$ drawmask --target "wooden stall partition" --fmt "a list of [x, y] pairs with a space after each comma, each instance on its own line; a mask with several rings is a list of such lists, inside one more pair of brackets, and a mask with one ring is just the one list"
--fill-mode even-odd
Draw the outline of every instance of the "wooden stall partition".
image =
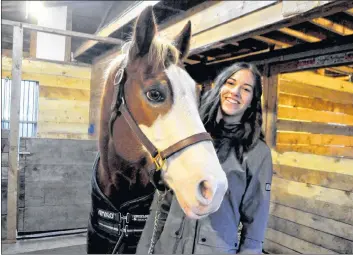
[[353, 87], [351, 83], [329, 77], [322, 76], [312, 71], [278, 74], [277, 94], [276, 139], [275, 145], [272, 149], [274, 172], [271, 195], [270, 215], [265, 243], [265, 251], [273, 253], [313, 253], [317, 254], [348, 253], [353, 253], [353, 127]]
[[[33, 138], [21, 138], [20, 143], [20, 175], [19, 173], [20, 184], [18, 204], [18, 219], [17, 230], [20, 235], [38, 232], [46, 232], [82, 228], [86, 228], [89, 215], [90, 203], [90, 193], [92, 168], [97, 151], [96, 141], [91, 140], [55, 139]], [[7, 184], [8, 152], [7, 131], [2, 130], [2, 210], [1, 215], [2, 219], [2, 238], [6, 240], [7, 192]]]
[[[39, 85], [38, 118], [38, 128], [37, 137], [43, 138], [86, 139], [91, 139], [88, 133], [90, 94], [91, 67], [88, 65], [66, 64], [50, 61], [23, 59], [22, 64], [22, 80], [38, 81]], [[12, 59], [2, 55], [2, 78], [11, 78], [11, 71]]]

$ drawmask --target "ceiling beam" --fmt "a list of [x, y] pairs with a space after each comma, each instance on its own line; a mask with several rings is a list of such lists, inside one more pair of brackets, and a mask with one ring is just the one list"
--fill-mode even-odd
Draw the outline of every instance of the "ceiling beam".
[[257, 35], [259, 36], [254, 36], [253, 39], [257, 39], [256, 40], [264, 42], [270, 45], [277, 45], [282, 47], [283, 48], [284, 48], [290, 47], [296, 44], [292, 43], [288, 43], [277, 40], [263, 36]]
[[287, 28], [280, 28], [279, 31], [283, 33], [297, 38], [307, 42], [317, 42], [321, 41], [321, 39], [315, 36], [309, 35], [303, 32], [292, 29], [285, 27]]
[[311, 24], [312, 23], [325, 29], [340, 35], [344, 36], [353, 34], [353, 30], [345, 26], [334, 22], [324, 18], [320, 17], [321, 18], [318, 18], [311, 20]]
[[[114, 32], [121, 28], [127, 24], [131, 21], [138, 17], [139, 14], [148, 6], [153, 6], [161, 1], [143, 1], [133, 6], [129, 11], [125, 13], [109, 24], [96, 33], [97, 36], [104, 37], [108, 37]], [[95, 41], [85, 41], [74, 53], [74, 58], [76, 58], [97, 44], [97, 42]]]
[[350, 15], [353, 16], [353, 8], [349, 9], [344, 12]]
[[[160, 33], [167, 37], [173, 36], [178, 32], [182, 30], [186, 23], [190, 20], [192, 24], [192, 29], [193, 37], [212, 28], [216, 27], [243, 16], [250, 13], [260, 10], [263, 8], [276, 4], [277, 0], [271, 0], [269, 1], [206, 1], [182, 13], [176, 15], [159, 25]], [[113, 33], [128, 22], [120, 22], [118, 19], [101, 30], [97, 35], [104, 36], [109, 33]], [[96, 44], [90, 42], [86, 42], [74, 53], [74, 57], [78, 57]], [[129, 13], [125, 16], [128, 16], [130, 21], [137, 17], [144, 8], [140, 8], [142, 9], [133, 15]], [[107, 28], [107, 33], [102, 31]], [[143, 2], [148, 4], [148, 1]]]

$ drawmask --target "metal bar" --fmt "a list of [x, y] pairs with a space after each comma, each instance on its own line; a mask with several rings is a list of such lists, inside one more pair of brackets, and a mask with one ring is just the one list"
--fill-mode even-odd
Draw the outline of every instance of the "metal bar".
[[9, 161], [8, 184], [8, 190], [7, 194], [8, 198], [7, 213], [7, 236], [8, 242], [16, 242], [18, 211], [17, 213], [18, 191], [19, 153], [19, 122], [20, 100], [22, 65], [23, 39], [23, 27], [14, 26], [13, 31], [13, 40], [12, 63], [12, 74], [11, 97], [10, 131], [9, 144]]
[[52, 34], [61, 35], [65, 36], [81, 38], [101, 42], [112, 44], [122, 45], [124, 42], [121, 40], [116, 38], [106, 37], [97, 36], [89, 34], [79, 32], [63, 30], [39, 26], [32, 24], [18, 22], [7, 20], [2, 19], [2, 25], [7, 25], [17, 27], [23, 27], [21, 28]]

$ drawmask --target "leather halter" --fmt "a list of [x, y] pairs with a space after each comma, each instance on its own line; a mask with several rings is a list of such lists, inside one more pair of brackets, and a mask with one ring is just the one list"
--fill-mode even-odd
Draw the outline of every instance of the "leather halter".
[[[116, 95], [115, 99], [112, 103], [112, 113], [109, 124], [110, 136], [113, 137], [113, 126], [115, 121], [118, 117], [122, 116], [125, 121], [141, 143], [147, 150], [151, 156], [153, 161], [153, 164], [147, 168], [147, 171], [150, 177], [150, 178], [154, 176], [154, 173], [162, 169], [165, 162], [167, 158], [187, 147], [200, 142], [205, 141], [212, 141], [212, 139], [208, 132], [204, 132], [192, 135], [170, 146], [162, 151], [158, 150], [152, 143], [145, 135], [139, 127], [133, 117], [129, 110], [124, 98], [124, 86], [126, 82], [127, 78], [126, 73], [124, 69], [119, 69], [117, 74], [123, 75], [119, 78], [119, 82], [114, 84], [115, 88], [114, 95]], [[156, 187], [156, 184], [151, 180], [151, 181]]]

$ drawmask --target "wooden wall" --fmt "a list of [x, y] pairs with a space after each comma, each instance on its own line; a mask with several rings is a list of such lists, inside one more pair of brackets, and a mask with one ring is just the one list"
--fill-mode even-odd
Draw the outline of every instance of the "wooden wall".
[[[24, 59], [22, 62], [22, 80], [31, 80], [39, 82], [38, 123], [38, 137], [45, 138], [87, 139], [91, 138], [88, 134], [90, 95], [90, 90], [91, 68], [89, 65], [67, 64], [56, 63], [47, 61]], [[12, 59], [2, 55], [2, 78], [8, 77], [11, 78]]]
[[[31, 138], [21, 138], [21, 142], [20, 151], [28, 152], [31, 154], [20, 156], [20, 183], [18, 217], [18, 233], [28, 233], [40, 231], [53, 231], [80, 228], [86, 228], [89, 216], [90, 204], [90, 193], [92, 168], [97, 151], [96, 141], [87, 140], [85, 141], [79, 140]], [[7, 191], [7, 182], [8, 160], [5, 155], [8, 151], [8, 144], [6, 136], [3, 130], [2, 148], [2, 239], [6, 239]]]
[[276, 135], [275, 139], [276, 143], [272, 151], [274, 170], [271, 198], [271, 204], [270, 215], [265, 243], [265, 250], [271, 253], [310, 253], [314, 254], [353, 253], [353, 84], [320, 75], [310, 71], [278, 75]]

